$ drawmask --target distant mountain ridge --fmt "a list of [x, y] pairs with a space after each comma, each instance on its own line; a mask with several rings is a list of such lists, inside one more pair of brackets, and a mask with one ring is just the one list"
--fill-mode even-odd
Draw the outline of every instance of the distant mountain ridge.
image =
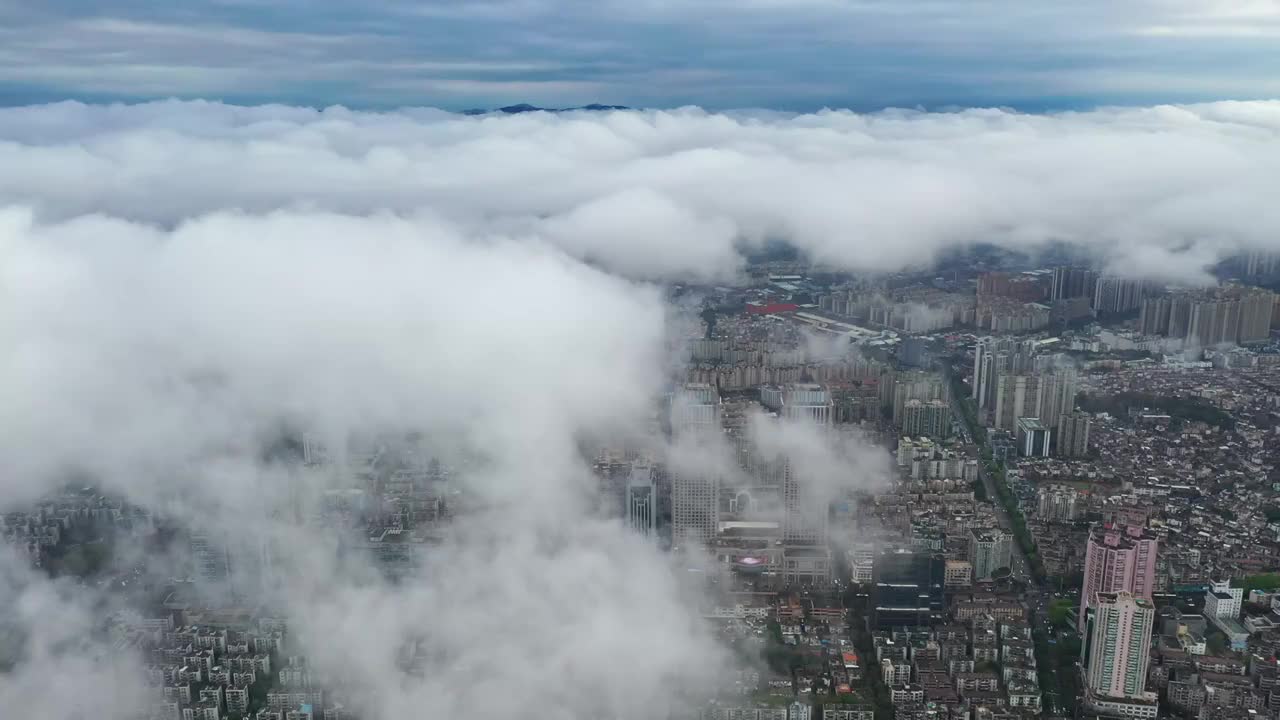
[[515, 114], [531, 112], [551, 112], [555, 113], [577, 111], [603, 111], [628, 110], [632, 108], [619, 105], [609, 105], [594, 103], [586, 105], [566, 108], [544, 108], [524, 103], [502, 107], [495, 109], [472, 109], [461, 111], [465, 115], [481, 115], [495, 113]]

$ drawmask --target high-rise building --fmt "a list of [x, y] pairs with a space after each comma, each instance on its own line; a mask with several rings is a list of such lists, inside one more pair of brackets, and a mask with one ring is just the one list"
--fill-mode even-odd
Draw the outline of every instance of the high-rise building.
[[[688, 543], [709, 543], [717, 536], [719, 479], [710, 469], [695, 469], [673, 468], [671, 474], [672, 543], [676, 548]], [[694, 448], [705, 447], [710, 448], [719, 438], [721, 431], [721, 401], [718, 391], [708, 384], [692, 383], [681, 387], [671, 398], [671, 431], [677, 443], [690, 443]]]
[[1084, 457], [1088, 454], [1091, 417], [1087, 412], [1070, 412], [1061, 415], [1058, 424], [1056, 447], [1057, 455], [1064, 457]]
[[1084, 665], [1087, 686], [1091, 694], [1106, 699], [1140, 699], [1148, 696], [1145, 689], [1151, 642], [1155, 620], [1155, 610], [1150, 600], [1122, 591], [1118, 592], [1099, 592], [1094, 595], [1085, 623]]
[[1010, 534], [998, 529], [972, 529], [970, 539], [970, 560], [973, 570], [974, 580], [990, 580], [996, 570], [1011, 567], [1011, 551], [1012, 547]]
[[945, 582], [945, 564], [942, 554], [897, 549], [883, 551], [876, 557], [873, 568], [872, 606], [874, 626], [878, 629], [929, 626], [933, 617], [941, 615], [943, 608], [943, 590]]
[[[783, 507], [783, 542], [789, 545], [817, 546], [826, 544], [830, 509], [829, 499], [816, 495], [816, 489], [799, 474], [793, 458], [784, 457], [782, 485]], [[813, 425], [821, 432], [829, 432], [833, 419], [831, 395], [823, 385], [805, 383], [789, 386], [783, 393], [781, 414], [788, 419]]]
[[1052, 430], [1046, 427], [1037, 417], [1025, 417], [1018, 420], [1018, 440], [1019, 454], [1025, 457], [1049, 457], [1052, 438]]
[[939, 400], [933, 400], [926, 402], [914, 399], [908, 401], [904, 407], [902, 423], [902, 431], [904, 435], [912, 437], [928, 437], [939, 440], [943, 440], [948, 436], [951, 425], [951, 408], [946, 402]]
[[1182, 292], [1146, 299], [1143, 303], [1139, 321], [1139, 328], [1143, 334], [1156, 334], [1183, 340], [1198, 347], [1210, 347], [1222, 344], [1246, 344], [1265, 341], [1269, 336], [1276, 295], [1264, 289], [1235, 285], [1231, 285], [1207, 291]]
[[1101, 316], [1114, 315], [1138, 310], [1142, 304], [1145, 284], [1142, 280], [1113, 276], [1101, 276], [1096, 282], [1092, 305], [1094, 312]]
[[975, 348], [975, 362], [972, 395], [980, 410], [990, 410], [995, 406], [998, 378], [1004, 374], [1022, 374], [1030, 371], [1033, 367], [1035, 352], [1035, 342], [1030, 340], [1020, 340], [1009, 338], [987, 338], [978, 342]]
[[1098, 593], [1125, 592], [1149, 601], [1155, 586], [1158, 540], [1143, 528], [1131, 526], [1103, 525], [1092, 530], [1087, 541], [1083, 586], [1081, 594], [1081, 607], [1078, 620], [1082, 632], [1090, 603]]
[[1090, 268], [1062, 266], [1054, 268], [1049, 300], [1054, 301], [1079, 297], [1092, 297], [1095, 291], [1094, 287], [1096, 275]]
[[1077, 505], [1079, 494], [1076, 490], [1068, 486], [1058, 485], [1042, 488], [1038, 492], [1038, 519], [1049, 522], [1071, 522], [1078, 518], [1079, 510]]
[[893, 381], [893, 422], [899, 426], [903, 425], [906, 405], [913, 400], [923, 402], [947, 400], [947, 389], [943, 378], [935, 372], [913, 371], [898, 374]]
[[653, 536], [656, 532], [657, 502], [655, 475], [654, 467], [646, 463], [636, 463], [632, 467], [627, 480], [625, 491], [627, 524], [629, 528], [646, 536]]
[[1069, 367], [1060, 367], [1039, 372], [1024, 374], [1003, 374], [998, 376], [992, 418], [992, 426], [998, 429], [1013, 431], [1017, 430], [1017, 421], [1022, 418], [1036, 418], [1046, 427], [1052, 429], [1056, 427], [1062, 414], [1073, 410], [1078, 384], [1078, 376], [1075, 370]]

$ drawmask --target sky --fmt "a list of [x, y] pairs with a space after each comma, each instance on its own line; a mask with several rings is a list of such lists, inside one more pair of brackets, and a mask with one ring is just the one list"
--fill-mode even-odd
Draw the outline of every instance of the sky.
[[796, 111], [843, 108], [1006, 106], [1032, 110], [1280, 97], [1280, 3], [1275, 0], [1084, 0], [1067, 3], [1042, 0], [587, 0], [379, 0], [314, 3], [301, 0], [196, 0], [180, 3], [2, 0], [0, 4], [0, 103], [14, 105], [70, 99], [132, 102], [172, 97], [366, 108], [429, 106], [456, 110], [524, 102], [553, 107], [599, 102], [640, 107], [767, 108]]

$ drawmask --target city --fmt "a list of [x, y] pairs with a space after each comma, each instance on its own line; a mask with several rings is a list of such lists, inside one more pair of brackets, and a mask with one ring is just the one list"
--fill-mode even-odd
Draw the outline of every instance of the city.
[[[699, 298], [674, 343], [682, 355], [666, 393], [652, 399], [648, 432], [619, 441], [595, 437], [577, 450], [591, 467], [588, 516], [633, 536], [645, 553], [661, 553], [697, 599], [698, 623], [725, 655], [708, 682], [685, 688], [664, 717], [746, 720], [1010, 719], [1031, 717], [1248, 718], [1280, 706], [1276, 652], [1280, 645], [1280, 494], [1273, 437], [1280, 426], [1280, 344], [1270, 336], [1280, 297], [1258, 286], [1276, 282], [1280, 261], [1252, 256], [1222, 269], [1240, 275], [1216, 293], [1193, 293], [1101, 274], [1082, 265], [1014, 272], [971, 264], [867, 279], [807, 271], [791, 262], [761, 264], [742, 287], [671, 285], [670, 298]], [[140, 657], [150, 694], [136, 718], [307, 720], [370, 717], [368, 690], [328, 662], [314, 664], [294, 635], [282, 596], [305, 587], [288, 533], [306, 532], [335, 573], [360, 569], [367, 583], [412, 583], [441, 557], [451, 564], [495, 499], [471, 482], [485, 460], [443, 455], [421, 435], [346, 437], [339, 445], [306, 431], [281, 437], [272, 451], [287, 491], [263, 500], [258, 530], [208, 527], [88, 486], [68, 488], [3, 515], [4, 538], [34, 569], [108, 590], [119, 608], [99, 622], [114, 651]], [[441, 671], [430, 638], [405, 637], [391, 650], [406, 679]]]

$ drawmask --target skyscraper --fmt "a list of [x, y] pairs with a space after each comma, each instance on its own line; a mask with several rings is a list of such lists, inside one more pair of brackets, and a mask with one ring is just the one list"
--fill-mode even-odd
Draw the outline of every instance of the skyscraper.
[[1098, 593], [1129, 593], [1136, 597], [1150, 601], [1155, 582], [1158, 541], [1143, 528], [1130, 526], [1104, 525], [1092, 529], [1087, 542], [1081, 604], [1078, 622], [1081, 631], [1085, 630], [1085, 622], [1090, 604]]
[[989, 580], [995, 571], [1002, 568], [1011, 568], [1011, 536], [1000, 529], [973, 529], [970, 538], [970, 560], [973, 570], [974, 580]]
[[941, 614], [943, 607], [943, 589], [945, 582], [945, 564], [942, 555], [901, 549], [883, 551], [874, 559], [872, 596], [873, 622], [876, 630], [903, 627], [928, 626], [933, 616]]
[[[690, 542], [708, 543], [715, 538], [717, 528], [719, 479], [710, 468], [673, 468], [671, 475], [672, 489], [672, 543], [677, 547]], [[672, 395], [671, 402], [671, 425], [673, 437], [678, 444], [688, 444], [694, 452], [710, 448], [719, 438], [721, 431], [721, 401], [718, 391], [709, 384], [686, 384]]]
[[1155, 615], [1154, 608], [1150, 601], [1122, 591], [1113, 593], [1104, 592], [1096, 593], [1086, 619], [1085, 672], [1088, 689], [1092, 695], [1115, 699], [1140, 699], [1148, 696], [1145, 687]]
[[[797, 465], [793, 458], [785, 457], [783, 472], [783, 539], [786, 544], [811, 546], [826, 545], [830, 499], [815, 495], [815, 490], [797, 471]], [[787, 388], [783, 396], [782, 415], [788, 419], [813, 425], [821, 432], [829, 432], [833, 419], [831, 395], [824, 386], [813, 384], [795, 384]]]
[[653, 536], [656, 532], [657, 499], [654, 468], [646, 463], [637, 463], [631, 467], [625, 490], [627, 524], [629, 528], [646, 536]]

